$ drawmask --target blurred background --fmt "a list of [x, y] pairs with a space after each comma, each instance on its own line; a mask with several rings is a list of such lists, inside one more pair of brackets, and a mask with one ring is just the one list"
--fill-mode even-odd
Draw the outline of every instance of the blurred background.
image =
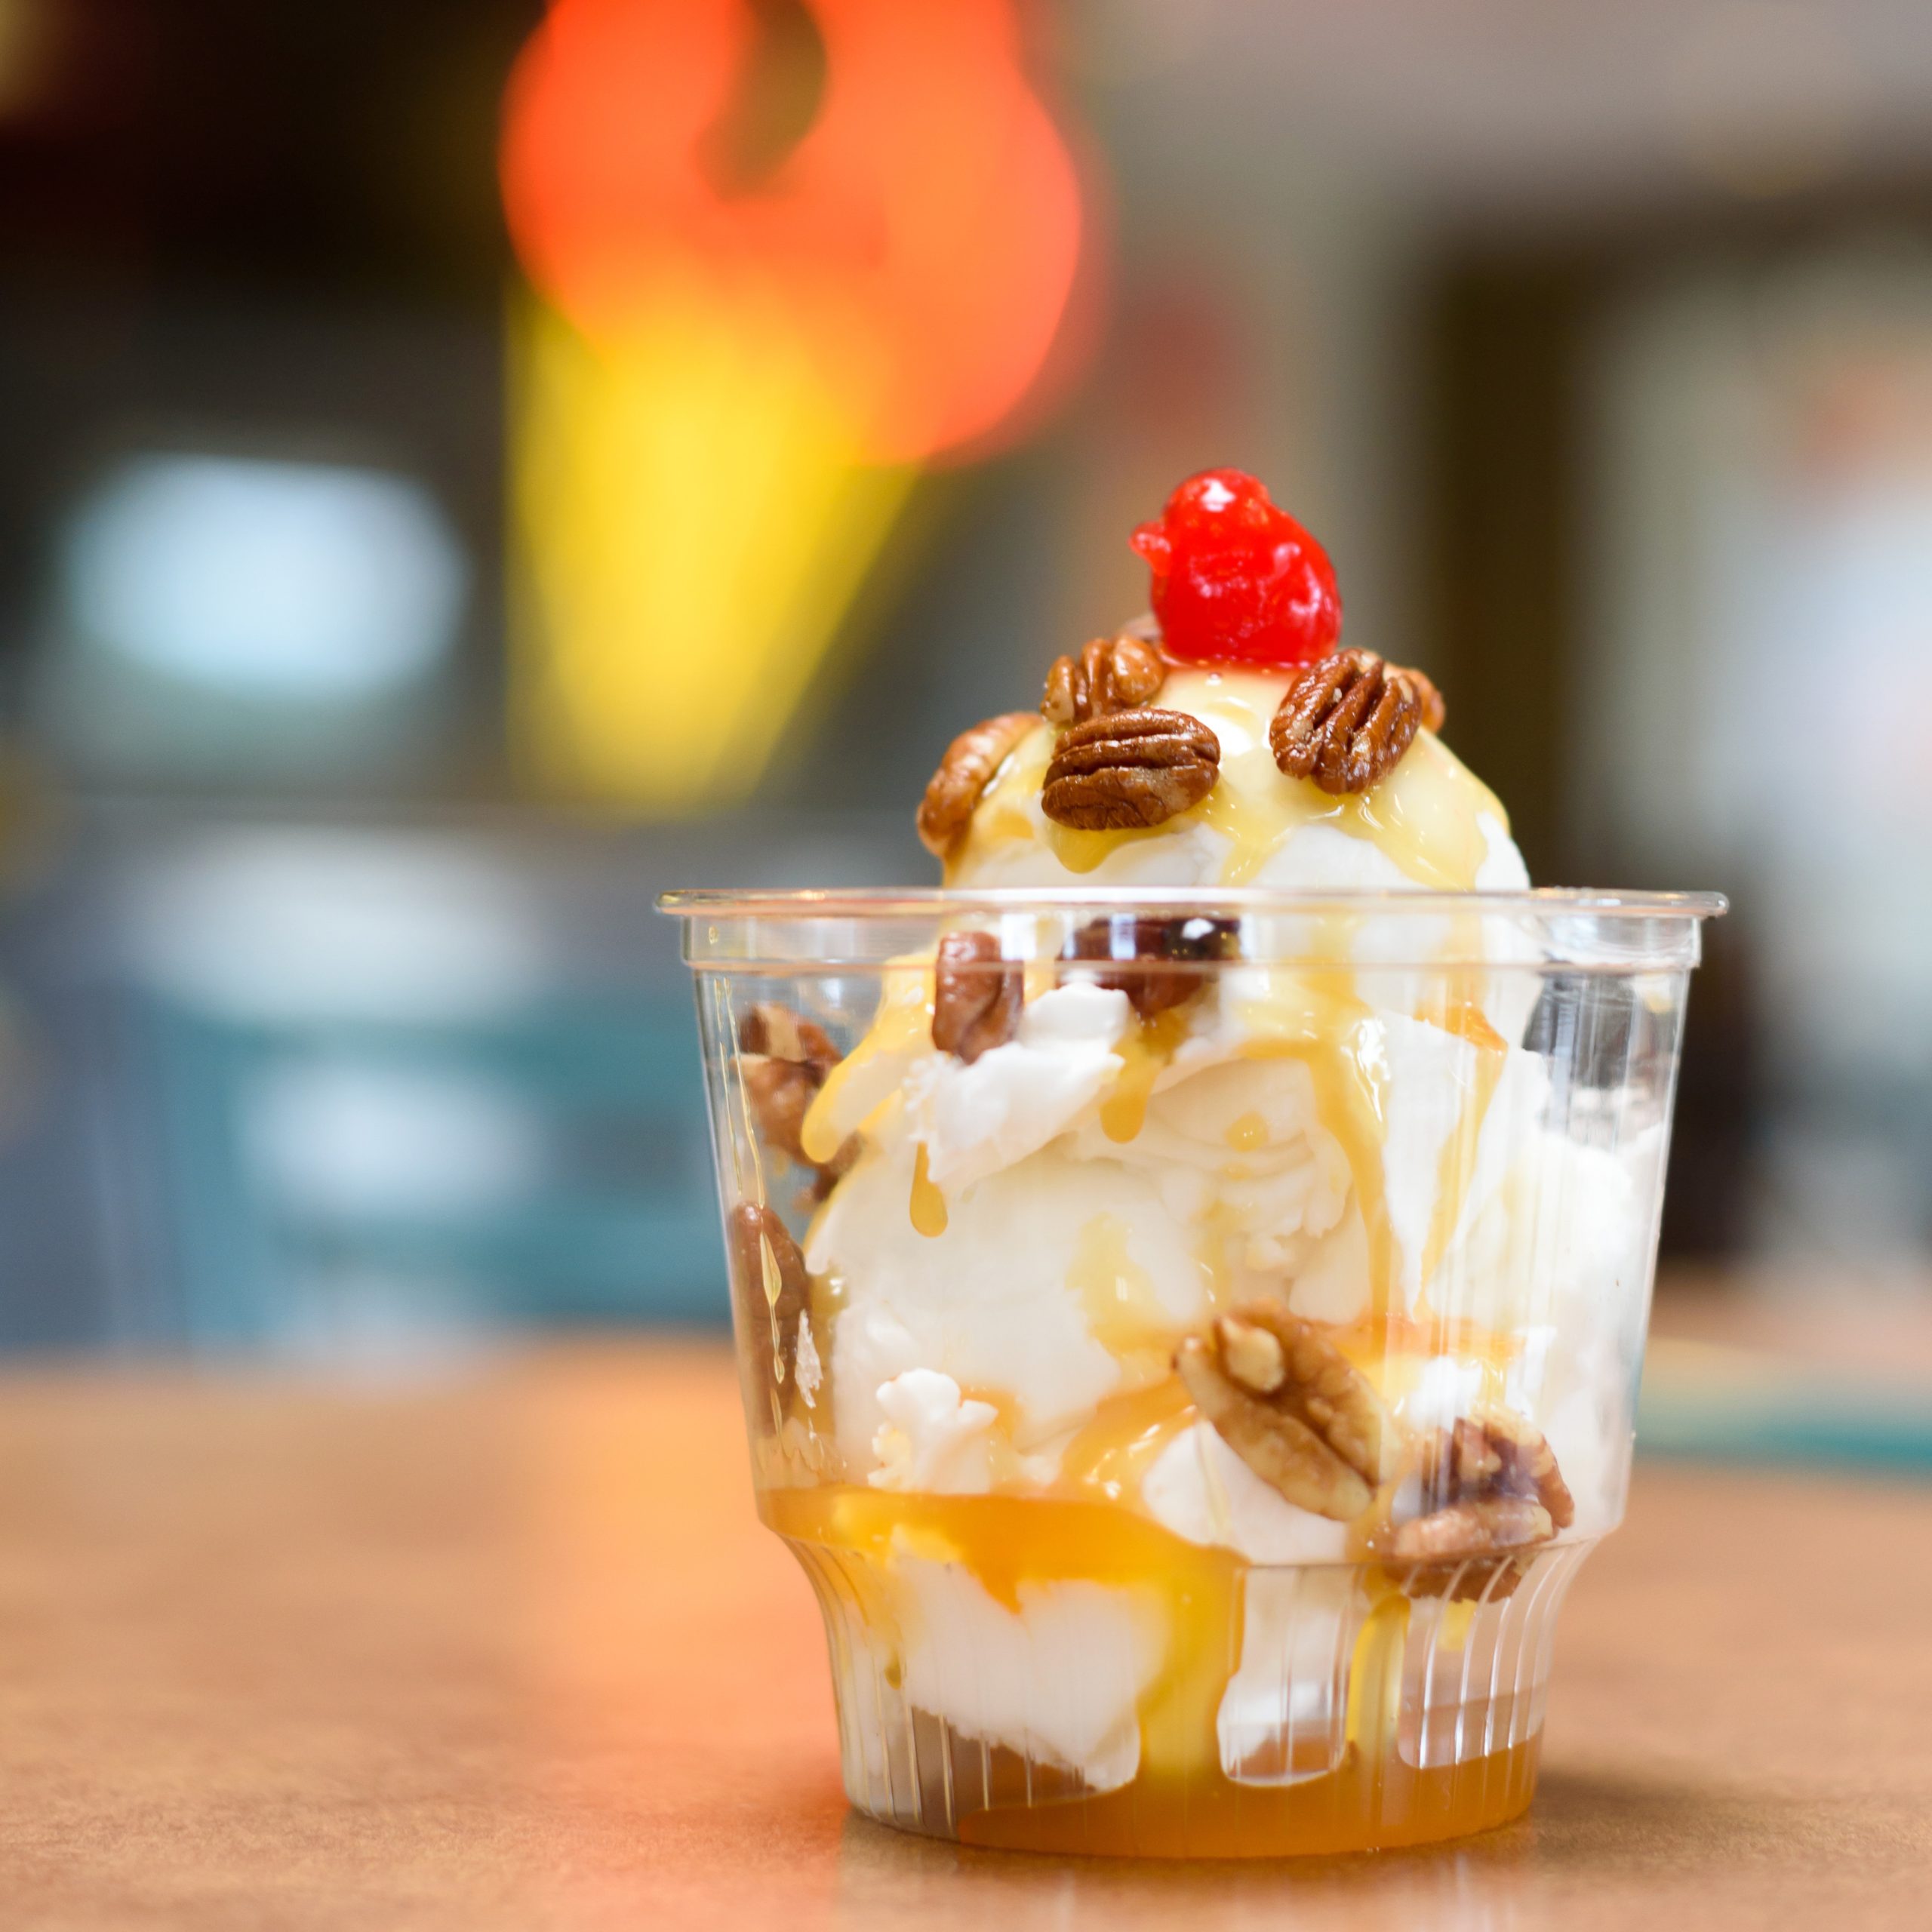
[[1258, 471], [1335, 557], [1352, 641], [1429, 669], [1451, 694], [1451, 742], [1502, 793], [1540, 881], [1728, 891], [1696, 990], [1666, 1234], [1666, 1315], [1749, 1294], [1766, 1324], [1817, 1287], [1896, 1309], [1932, 1299], [1932, 34], [1914, 0], [0, 0], [0, 1348], [238, 1352], [386, 1364], [536, 1327], [721, 1321], [726, 1308], [688, 990], [653, 894], [672, 884], [926, 881], [911, 806], [954, 731], [1031, 699], [1051, 657], [1145, 602], [1126, 533], [1186, 472], [1220, 463]]

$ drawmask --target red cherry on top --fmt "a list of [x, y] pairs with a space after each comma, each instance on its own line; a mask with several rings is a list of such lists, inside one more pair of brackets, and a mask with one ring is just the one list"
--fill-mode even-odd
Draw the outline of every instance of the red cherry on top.
[[1189, 478], [1173, 491], [1160, 519], [1138, 525], [1130, 540], [1152, 569], [1152, 601], [1168, 655], [1180, 661], [1290, 666], [1317, 660], [1335, 648], [1341, 629], [1341, 608], [1335, 575], [1324, 550], [1295, 520], [1275, 506], [1261, 482], [1238, 469], [1208, 470]]

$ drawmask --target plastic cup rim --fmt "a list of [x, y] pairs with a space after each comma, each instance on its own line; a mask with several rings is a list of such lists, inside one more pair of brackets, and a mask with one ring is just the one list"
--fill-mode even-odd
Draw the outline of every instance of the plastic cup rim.
[[[1463, 894], [1426, 891], [1288, 891], [1262, 888], [1086, 888], [762, 890], [730, 888], [667, 891], [656, 902], [660, 910], [681, 921], [687, 963], [706, 971], [814, 974], [878, 968], [910, 949], [903, 929], [909, 925], [935, 935], [956, 924], [998, 925], [1003, 959], [1065, 957], [1042, 923], [1091, 921], [1110, 917], [1215, 918], [1240, 921], [1254, 943], [1241, 962], [1320, 971], [1463, 968], [1620, 974], [1687, 969], [1699, 963], [1701, 923], [1727, 910], [1722, 896], [1708, 893], [1605, 892], [1571, 888]], [[1528, 943], [1524, 950], [1501, 941], [1492, 921], [1513, 928]], [[1328, 928], [1310, 937], [1295, 921], [1319, 921]], [[1358, 955], [1351, 934], [1376, 934]], [[1203, 962], [1216, 970], [1237, 961]]]
[[972, 888], [869, 887], [821, 888], [696, 888], [666, 891], [654, 901], [657, 911], [677, 918], [938, 918], [961, 913], [1230, 913], [1259, 916], [1433, 917], [1461, 915], [1709, 919], [1724, 915], [1730, 902], [1722, 893], [1541, 888], [1502, 891], [1452, 891], [1427, 888], [1287, 890], [1269, 888]]

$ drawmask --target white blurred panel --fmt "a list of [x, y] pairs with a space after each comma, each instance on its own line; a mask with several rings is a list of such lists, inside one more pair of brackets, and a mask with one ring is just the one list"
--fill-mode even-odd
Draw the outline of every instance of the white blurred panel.
[[183, 453], [129, 458], [80, 504], [66, 536], [61, 576], [68, 622], [82, 637], [147, 670], [228, 694], [297, 703], [365, 700], [419, 678], [448, 653], [466, 596], [466, 565], [447, 520], [425, 490], [406, 478], [365, 468]]
[[541, 915], [511, 868], [453, 841], [344, 829], [258, 828], [206, 834], [143, 866], [128, 881], [122, 906], [128, 952], [140, 979], [189, 1006], [231, 1020], [283, 1025], [363, 1020], [458, 1024], [511, 1012], [534, 998], [556, 968]]
[[1635, 300], [1607, 340], [1599, 370], [1595, 643], [1577, 713], [1580, 832], [1630, 854], [1651, 881], [1720, 885], [1734, 892], [1763, 1032], [1771, 1118], [1762, 1142], [1764, 1223], [1773, 1245], [1798, 1234], [1857, 1254], [1910, 1246], [1924, 1223], [1923, 1194], [1902, 1151], [1932, 1128], [1932, 763], [1925, 746], [1932, 706], [1932, 253], [1875, 245], [1778, 272], [1707, 267]]
[[529, 1105], [503, 1084], [460, 1069], [412, 1067], [335, 1056], [293, 1060], [260, 1073], [244, 1100], [244, 1141], [258, 1175], [278, 1206], [311, 1220], [353, 1222], [392, 1217], [420, 1218], [500, 1211], [530, 1198], [544, 1175], [541, 1125]]

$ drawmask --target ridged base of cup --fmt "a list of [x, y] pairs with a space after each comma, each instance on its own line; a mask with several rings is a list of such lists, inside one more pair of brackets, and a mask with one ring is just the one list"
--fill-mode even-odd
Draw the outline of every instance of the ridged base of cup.
[[[912, 1640], [926, 1647], [909, 1663], [889, 1557], [787, 1538], [814, 1585], [826, 1622], [839, 1721], [844, 1784], [854, 1807], [882, 1824], [974, 1845], [1068, 1854], [1183, 1858], [1313, 1855], [1422, 1844], [1490, 1829], [1522, 1814], [1534, 1794], [1556, 1611], [1589, 1544], [1569, 1544], [1538, 1554], [1505, 1593], [1494, 1577], [1435, 1576], [1442, 1592], [1395, 1586], [1371, 1566], [1249, 1568], [1225, 1658], [1199, 1660], [1190, 1702], [1186, 1663], [1163, 1669], [1128, 1737], [1075, 1764], [1011, 1719], [1033, 1694], [1054, 1705], [1063, 1659], [1029, 1656], [1004, 1632], [998, 1657], [975, 1650], [968, 1633], [923, 1628]], [[986, 1734], [992, 1707], [1003, 1707], [1002, 1735]], [[996, 1669], [1007, 1681], [989, 1700], [986, 1674]], [[956, 1706], [937, 1711], [915, 1700], [916, 1694]], [[1030, 1662], [1046, 1675], [1023, 1681]]]

